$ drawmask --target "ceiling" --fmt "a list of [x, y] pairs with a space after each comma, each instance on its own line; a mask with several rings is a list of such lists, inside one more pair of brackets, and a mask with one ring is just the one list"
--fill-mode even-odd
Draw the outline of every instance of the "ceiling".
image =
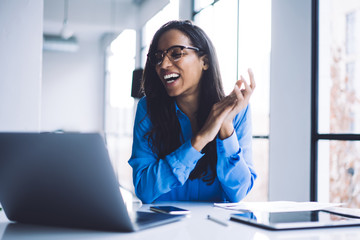
[[44, 34], [60, 35], [63, 26], [64, 20], [67, 11], [67, 24], [66, 28], [68, 32], [72, 32], [79, 38], [97, 38], [107, 32], [120, 32], [126, 28], [136, 28], [137, 22], [136, 18], [140, 5], [146, 0], [68, 0], [68, 8], [66, 12], [65, 7], [65, 0], [44, 0]]

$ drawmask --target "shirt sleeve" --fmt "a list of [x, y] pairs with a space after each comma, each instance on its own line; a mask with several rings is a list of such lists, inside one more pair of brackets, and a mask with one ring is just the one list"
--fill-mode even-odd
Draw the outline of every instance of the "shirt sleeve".
[[155, 153], [153, 152], [145, 135], [151, 129], [151, 122], [147, 115], [146, 106], [146, 98], [144, 98], [139, 101], [135, 118], [133, 137], [133, 142], [132, 155], [129, 161], [129, 163], [133, 169], [133, 181], [136, 195], [145, 203], [151, 203], [163, 194], [168, 192], [175, 187], [182, 186], [188, 178], [191, 171], [195, 168], [196, 164], [203, 155], [191, 146], [191, 140], [187, 141], [179, 147], [179, 148], [162, 159], [158, 159]]
[[255, 180], [257, 176], [254, 169], [252, 159], [252, 135], [251, 112], [249, 104], [245, 109], [240, 112], [235, 118], [233, 122], [234, 126], [234, 132], [229, 138], [222, 140], [217, 137], [217, 154], [218, 158], [217, 165], [217, 175], [223, 189], [227, 196], [229, 201], [234, 202], [238, 202], [246, 196], [252, 188]]

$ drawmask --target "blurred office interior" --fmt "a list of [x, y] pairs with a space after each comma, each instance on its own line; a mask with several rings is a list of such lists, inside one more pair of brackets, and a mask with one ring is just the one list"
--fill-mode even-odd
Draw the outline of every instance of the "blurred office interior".
[[258, 86], [251, 100], [253, 123], [253, 158], [258, 177], [253, 190], [244, 201], [279, 200], [341, 202], [350, 207], [360, 207], [360, 187], [357, 183], [360, 177], [360, 2], [352, 0], [308, 0], [300, 1], [278, 0], [67, 0], [2, 0], [0, 6], [0, 131], [29, 131], [101, 132], [105, 136], [112, 162], [120, 184], [126, 189], [133, 191], [131, 167], [126, 163], [131, 155], [133, 122], [138, 98], [131, 94], [145, 63], [147, 51], [153, 35], [160, 26], [170, 20], [179, 19], [190, 19], [205, 30], [212, 40], [217, 50], [225, 90], [228, 94], [241, 74], [247, 77], [246, 68], [253, 68]]

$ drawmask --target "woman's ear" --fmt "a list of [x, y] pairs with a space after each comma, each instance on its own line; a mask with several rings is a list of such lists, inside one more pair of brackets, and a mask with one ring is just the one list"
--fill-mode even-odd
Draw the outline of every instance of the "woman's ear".
[[209, 67], [209, 63], [207, 55], [206, 55], [202, 57], [203, 65], [203, 70], [206, 71]]

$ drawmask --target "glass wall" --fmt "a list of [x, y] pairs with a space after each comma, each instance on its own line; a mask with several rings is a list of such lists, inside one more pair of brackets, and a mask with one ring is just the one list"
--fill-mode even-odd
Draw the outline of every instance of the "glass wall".
[[132, 137], [133, 122], [134, 108], [133, 110], [134, 101], [131, 95], [132, 73], [135, 67], [136, 41], [136, 31], [128, 29], [123, 31], [110, 45], [107, 50], [105, 88], [105, 125], [104, 127], [109, 154], [114, 168], [118, 176], [118, 180], [125, 189], [132, 189], [132, 172], [130, 167], [127, 162], [131, 155]]
[[[105, 124], [104, 128], [109, 152], [112, 162], [120, 184], [123, 188], [134, 192], [134, 187], [132, 181], [132, 169], [128, 163], [131, 156], [132, 146], [132, 142], [133, 124], [137, 100], [131, 97], [131, 93], [132, 75], [135, 68], [136, 42], [136, 30], [125, 30], [115, 39], [107, 49], [106, 66], [105, 93]], [[141, 58], [142, 66], [144, 66], [149, 45], [153, 35], [158, 28], [167, 21], [179, 18], [179, 0], [171, 0], [169, 4], [165, 7], [146, 23], [142, 31], [142, 39]]]
[[152, 39], [155, 33], [162, 25], [171, 20], [178, 20], [179, 16], [179, 0], [170, 0], [169, 4], [167, 5], [153, 17], [148, 21], [146, 23], [142, 30], [141, 53], [141, 66], [145, 66], [148, 50]]
[[[120, 184], [124, 188], [134, 192], [132, 180], [132, 170], [128, 162], [131, 156], [132, 146], [133, 123], [137, 100], [131, 97], [131, 93], [132, 75], [135, 68], [136, 42], [136, 30], [125, 30], [115, 39], [107, 49], [106, 66], [105, 93], [105, 124], [104, 128], [109, 152], [112, 162]], [[144, 66], [149, 45], [153, 35], [158, 28], [167, 21], [177, 19], [179, 15], [179, 0], [171, 0], [169, 4], [167, 5], [152, 18], [148, 21], [142, 30], [142, 37], [141, 60], [142, 66]]]
[[245, 201], [266, 201], [268, 198], [268, 172], [269, 150], [269, 95], [270, 71], [271, 31], [271, 0], [252, 1], [250, 0], [224, 1], [194, 0], [194, 7], [195, 15], [194, 19], [195, 23], [204, 29], [214, 43], [218, 56], [224, 87], [227, 94], [231, 92], [237, 79], [242, 75], [248, 80], [247, 68], [252, 68], [255, 75], [256, 85], [256, 89], [251, 99], [250, 103], [252, 108], [253, 128], [253, 159], [258, 176], [254, 188], [246, 198]]
[[319, 167], [319, 188], [318, 192], [319, 196], [319, 201], [328, 202], [343, 203], [344, 207], [359, 208], [360, 204], [360, 141], [332, 140], [320, 140], [318, 144], [319, 148], [318, 155], [320, 169]]
[[[212, 5], [202, 8], [201, 12], [195, 15], [194, 22], [204, 30], [208, 34], [216, 49], [222, 76], [224, 88], [226, 94], [230, 93], [233, 89], [235, 83], [238, 78], [237, 71], [237, 23], [237, 1], [226, 1], [219, 1]], [[222, 19], [226, 19], [226, 21], [222, 21]]]
[[360, 133], [360, 2], [351, 0], [336, 0], [328, 1], [320, 0], [319, 9], [319, 102], [319, 133]]
[[318, 168], [318, 201], [342, 202], [351, 207], [360, 207], [360, 187], [358, 186], [360, 170], [360, 68], [360, 1], [346, 0], [318, 0], [318, 7], [318, 80], [318, 123], [318, 152], [317, 156]]

